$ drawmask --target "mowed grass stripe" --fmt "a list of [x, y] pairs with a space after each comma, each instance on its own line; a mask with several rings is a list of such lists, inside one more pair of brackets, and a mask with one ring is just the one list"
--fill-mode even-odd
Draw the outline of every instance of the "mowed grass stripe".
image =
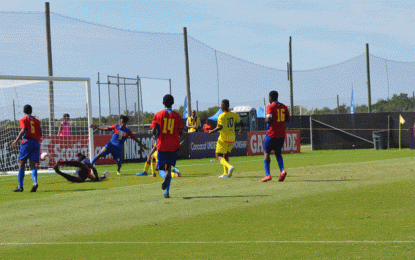
[[[189, 215], [201, 214], [212, 211], [243, 206], [244, 199], [249, 198], [255, 203], [260, 203], [338, 189], [365, 185], [375, 182], [383, 182], [411, 178], [412, 172], [399, 170], [403, 167], [409, 168], [414, 165], [411, 159], [398, 159], [390, 161], [376, 161], [355, 164], [351, 167], [347, 165], [317, 166], [291, 170], [286, 182], [280, 183], [273, 181], [265, 184], [258, 181], [262, 176], [260, 172], [241, 173], [228, 180], [218, 180], [216, 176], [209, 176], [201, 178], [182, 178], [178, 180], [174, 180], [171, 193], [173, 199], [169, 201], [162, 198], [160, 186], [161, 179], [148, 185], [140, 184], [116, 187], [108, 187], [102, 190], [82, 189], [83, 185], [62, 183], [50, 186], [53, 194], [53, 189], [62, 189], [66, 185], [76, 188], [81, 188], [76, 192], [59, 193], [46, 197], [37, 197], [29, 196], [30, 200], [15, 201], [1, 203], [6, 212], [2, 216], [3, 222], [20, 229], [26, 226], [34, 228], [32, 232], [26, 232], [24, 241], [7, 230], [2, 238], [7, 239], [7, 234], [14, 237], [15, 241], [5, 240], [9, 242], [20, 242], [30, 241], [30, 233], [36, 234], [36, 230], [43, 228], [52, 230], [57, 229], [64, 233], [71, 231], [80, 233], [94, 230], [99, 231], [103, 227], [94, 222], [85, 228], [78, 228], [76, 222], [80, 219], [102, 220], [109, 229], [138, 225], [153, 220], [147, 215], [163, 218], [164, 209], [170, 209], [170, 214], [177, 212], [180, 218]], [[48, 234], [45, 238], [57, 238], [62, 234], [58, 232], [54, 234]], [[42, 236], [37, 235], [38, 241], [42, 241]], [[100, 183], [87, 183], [92, 186]], [[144, 180], [155, 179], [144, 177]], [[397, 174], [390, 174], [397, 170]], [[69, 229], [60, 228], [60, 225]]]
[[113, 258], [180, 259], [239, 259], [243, 258], [316, 259], [360, 258], [367, 259], [407, 259], [415, 254], [413, 242], [415, 238], [413, 213], [415, 209], [413, 201], [415, 180], [406, 180], [398, 182], [373, 184], [362, 187], [324, 192], [308, 196], [269, 202], [261, 204], [252, 204], [248, 207], [228, 209], [178, 220], [173, 217], [166, 220], [130, 228], [97, 233], [90, 235], [69, 237], [55, 244], [38, 245], [13, 248], [5, 246], [2, 255], [6, 258], [18, 255], [24, 259], [35, 258], [51, 259], [58, 258], [109, 259]]

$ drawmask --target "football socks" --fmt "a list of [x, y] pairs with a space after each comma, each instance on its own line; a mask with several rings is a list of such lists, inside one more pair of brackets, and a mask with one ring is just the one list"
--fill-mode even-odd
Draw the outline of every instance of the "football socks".
[[264, 160], [264, 166], [265, 174], [266, 176], [270, 176], [270, 160]]
[[151, 163], [151, 172], [154, 176], [156, 169], [156, 163], [157, 162], [153, 161]]
[[37, 179], [38, 175], [37, 168], [33, 168], [32, 171], [32, 178], [34, 186], [36, 183], [37, 185]]
[[225, 158], [221, 157], [219, 160], [220, 164], [222, 164], [222, 165], [227, 167], [228, 168], [232, 167], [231, 166]]
[[144, 166], [144, 170], [142, 171], [147, 172], [150, 166], [151, 165], [146, 162]]
[[224, 165], [223, 164], [224, 173], [222, 174], [227, 175], [228, 173], [228, 167], [227, 167]]
[[276, 159], [277, 159], [280, 170], [281, 173], [284, 169], [284, 167], [283, 158], [281, 152], [280, 153], [276, 153]]
[[23, 182], [25, 174], [25, 169], [23, 168], [19, 168], [18, 175], [18, 184], [19, 182], [18, 186], [19, 184], [18, 188], [23, 188]]
[[98, 159], [98, 155], [94, 157], [91, 163], [93, 166], [95, 163]]

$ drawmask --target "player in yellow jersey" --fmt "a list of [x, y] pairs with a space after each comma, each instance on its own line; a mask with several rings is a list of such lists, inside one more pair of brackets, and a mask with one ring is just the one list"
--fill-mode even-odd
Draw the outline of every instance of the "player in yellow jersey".
[[[158, 176], [156, 174], [157, 166], [156, 168], [157, 162], [157, 148], [156, 143], [155, 143], [151, 152], [150, 153], [144, 166], [144, 171], [136, 174], [138, 176], [147, 176], [147, 172], [150, 167], [151, 167], [151, 172], [152, 174], [148, 176], [150, 177], [154, 177]], [[181, 173], [179, 171], [176, 167], [173, 167], [172, 170], [173, 174], [174, 173], [176, 174], [171, 176], [173, 177], [181, 177]]]
[[239, 132], [240, 136], [243, 132], [243, 124], [239, 115], [233, 112], [229, 112], [229, 100], [223, 99], [221, 104], [221, 108], [224, 112], [218, 116], [218, 120], [217, 127], [209, 132], [211, 135], [216, 132], [221, 131], [217, 142], [215, 154], [217, 158], [221, 165], [223, 165], [224, 172], [225, 173], [218, 178], [227, 178], [231, 177], [235, 166], [230, 165], [228, 156], [230, 152], [231, 152], [235, 142], [235, 124], [241, 124], [241, 129]]

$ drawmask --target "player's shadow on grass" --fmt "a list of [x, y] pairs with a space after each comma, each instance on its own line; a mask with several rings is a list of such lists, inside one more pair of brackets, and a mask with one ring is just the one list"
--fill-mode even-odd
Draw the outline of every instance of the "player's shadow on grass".
[[360, 179], [334, 179], [332, 180], [289, 180], [289, 182], [341, 182], [356, 181], [360, 181]]
[[183, 199], [187, 199], [202, 198], [239, 198], [256, 197], [267, 197], [272, 195], [230, 195], [228, 196], [197, 196], [187, 197], [183, 197]]
[[51, 193], [60, 192], [66, 192], [64, 193], [71, 192], [86, 191], [92, 191], [97, 189], [72, 189], [58, 190], [54, 189], [56, 190], [46, 190], [41, 192]]
[[190, 178], [197, 177], [205, 177], [213, 175], [212, 176], [214, 175], [210, 173], [198, 173], [196, 174], [186, 174], [181, 176], [181, 178], [187, 178], [192, 177]]

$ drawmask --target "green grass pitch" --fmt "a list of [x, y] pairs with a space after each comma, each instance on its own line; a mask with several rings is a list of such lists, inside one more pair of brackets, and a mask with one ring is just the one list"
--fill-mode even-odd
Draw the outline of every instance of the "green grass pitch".
[[408, 149], [398, 150], [377, 150], [312, 151], [283, 155], [288, 174], [285, 182], [278, 182], [277, 161], [272, 157], [271, 167], [274, 179], [266, 183], [259, 182], [263, 175], [263, 156], [230, 157], [235, 169], [232, 179], [217, 179], [222, 173], [222, 166], [215, 160], [207, 159], [178, 161], [177, 167], [182, 172], [183, 178], [173, 178], [170, 192], [171, 198], [165, 200], [161, 186], [162, 178], [139, 177], [134, 174], [143, 170], [143, 164], [124, 164], [121, 177], [115, 174], [115, 166], [98, 166], [100, 174], [105, 170], [110, 170], [112, 174], [109, 179], [99, 183], [89, 182], [78, 184], [70, 183], [56, 174], [39, 175], [39, 188], [37, 193], [29, 193], [32, 182], [30, 175], [25, 177], [25, 191], [21, 193], [12, 193], [17, 184], [17, 177], [0, 177], [0, 259], [412, 259], [415, 254], [415, 207], [414, 152]]

